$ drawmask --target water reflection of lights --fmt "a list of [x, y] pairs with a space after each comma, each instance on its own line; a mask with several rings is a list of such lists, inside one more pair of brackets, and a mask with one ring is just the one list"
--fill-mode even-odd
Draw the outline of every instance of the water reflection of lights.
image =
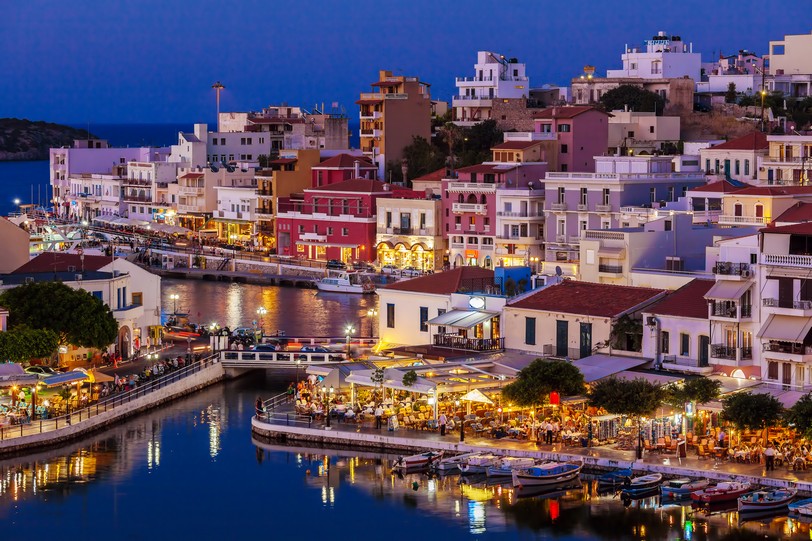
[[469, 531], [473, 534], [480, 534], [486, 531], [485, 523], [486, 521], [486, 516], [485, 507], [482, 502], [478, 501], [469, 500], [468, 505]]
[[326, 506], [332, 507], [335, 501], [335, 492], [333, 487], [323, 486], [322, 489], [322, 503]]
[[160, 441], [150, 440], [147, 443], [147, 467], [150, 471], [154, 467], [160, 466]]
[[206, 417], [209, 428], [209, 452], [211, 458], [215, 458], [218, 456], [221, 446], [221, 417], [219, 408], [213, 406], [209, 406], [206, 411]]

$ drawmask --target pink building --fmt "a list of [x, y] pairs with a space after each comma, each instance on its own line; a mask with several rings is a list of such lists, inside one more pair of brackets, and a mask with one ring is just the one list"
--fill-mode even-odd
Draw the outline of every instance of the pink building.
[[606, 153], [608, 145], [608, 122], [609, 114], [591, 106], [558, 106], [547, 108], [534, 115], [535, 132], [554, 135], [558, 143], [557, 155], [547, 155], [550, 171], [573, 172], [594, 172], [595, 168], [594, 156], [600, 156]]

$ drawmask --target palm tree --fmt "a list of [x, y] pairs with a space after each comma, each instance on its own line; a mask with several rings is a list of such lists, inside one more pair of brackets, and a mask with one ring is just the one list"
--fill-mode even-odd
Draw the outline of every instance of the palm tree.
[[462, 135], [458, 126], [451, 122], [448, 122], [441, 127], [440, 127], [438, 131], [443, 140], [445, 141], [448, 146], [449, 152], [448, 161], [452, 179], [453, 175], [455, 163], [454, 147], [462, 141]]

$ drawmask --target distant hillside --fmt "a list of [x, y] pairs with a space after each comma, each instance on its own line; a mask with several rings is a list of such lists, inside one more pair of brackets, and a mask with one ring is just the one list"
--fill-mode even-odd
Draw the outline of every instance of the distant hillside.
[[42, 121], [30, 121], [26, 119], [2, 118], [0, 122], [0, 161], [45, 160], [49, 158], [49, 149], [53, 147], [72, 146], [74, 139], [86, 139], [95, 137], [84, 130]]

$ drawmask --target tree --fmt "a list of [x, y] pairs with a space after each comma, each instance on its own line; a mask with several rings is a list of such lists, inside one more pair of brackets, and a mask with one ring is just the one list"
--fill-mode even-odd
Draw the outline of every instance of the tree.
[[677, 408], [683, 409], [686, 403], [694, 403], [703, 404], [719, 398], [721, 382], [704, 377], [686, 380], [681, 386], [672, 386], [665, 390], [665, 402]]
[[50, 329], [58, 334], [60, 344], [101, 349], [105, 348], [115, 341], [118, 331], [118, 325], [109, 307], [88, 292], [71, 288], [59, 282], [44, 282], [23, 285], [6, 291], [0, 294], [0, 304], [10, 310], [9, 323], [12, 327], [19, 325], [25, 325], [33, 329]]
[[571, 396], [583, 393], [584, 389], [584, 381], [583, 376], [579, 369], [571, 363], [563, 360], [547, 360], [538, 358], [519, 372], [516, 380], [503, 388], [502, 393], [503, 398], [522, 407], [534, 407], [544, 403], [545, 399], [551, 392], [555, 391], [564, 396]]
[[489, 161], [492, 157], [491, 148], [503, 142], [503, 132], [498, 126], [495, 120], [490, 119], [473, 125], [462, 130], [462, 151], [459, 156], [458, 165], [463, 167], [481, 163], [485, 161]]
[[381, 388], [381, 400], [383, 400], [383, 383], [385, 379], [385, 373], [383, 368], [376, 368], [372, 373], [370, 377], [371, 382], [375, 384]]
[[734, 82], [730, 82], [727, 90], [725, 96], [725, 103], [735, 103], [737, 97], [736, 86]]
[[623, 314], [612, 326], [610, 334], [610, 342], [613, 348], [629, 351], [636, 351], [638, 352], [642, 350], [642, 343], [643, 327], [642, 320], [634, 319], [627, 314]]
[[24, 325], [19, 325], [5, 332], [0, 332], [0, 360], [6, 360], [14, 362], [24, 362], [34, 358], [46, 358], [51, 356], [56, 350], [59, 344], [59, 337], [54, 331], [47, 329], [32, 329]]
[[648, 414], [655, 410], [663, 402], [664, 393], [661, 387], [643, 379], [625, 380], [612, 377], [601, 380], [593, 384], [588, 396], [588, 401], [590, 406], [604, 409], [610, 413], [629, 416], [635, 418], [638, 429], [637, 457], [642, 459], [640, 417]]
[[[442, 152], [423, 137], [414, 136], [411, 143], [404, 148], [402, 158], [406, 160], [408, 165], [408, 176], [411, 178], [417, 178], [426, 174], [440, 169], [445, 164], [445, 157]], [[398, 161], [392, 161], [387, 164], [387, 170], [391, 172], [392, 179], [397, 182], [407, 180], [402, 178], [401, 163]]]
[[784, 415], [784, 421], [790, 425], [794, 425], [795, 429], [803, 436], [808, 439], [812, 437], [812, 395], [806, 394], [793, 406], [787, 410]]
[[654, 112], [659, 116], [663, 114], [665, 105], [665, 99], [657, 93], [645, 90], [639, 87], [631, 85], [622, 85], [606, 92], [601, 96], [600, 101], [607, 110], [621, 110], [627, 105], [631, 111], [643, 112]]
[[740, 430], [753, 430], [767, 428], [778, 423], [781, 419], [784, 408], [778, 399], [769, 394], [752, 394], [748, 392], [740, 392], [727, 397], [723, 401], [722, 417], [728, 421]]
[[463, 141], [463, 136], [459, 127], [451, 122], [445, 123], [445, 125], [438, 129], [438, 134], [444, 141], [448, 149], [448, 166], [453, 171], [456, 164], [456, 160], [454, 151], [458, 144]]
[[417, 375], [415, 370], [410, 370], [403, 374], [402, 382], [405, 387], [410, 387], [416, 383], [417, 379]]

